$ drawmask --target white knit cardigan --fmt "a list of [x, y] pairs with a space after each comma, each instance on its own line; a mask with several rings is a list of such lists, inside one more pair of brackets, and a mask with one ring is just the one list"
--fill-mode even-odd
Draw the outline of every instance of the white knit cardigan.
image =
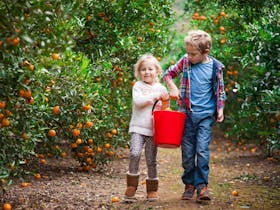
[[[153, 136], [153, 129], [152, 112], [152, 108], [156, 100], [158, 100], [160, 96], [163, 92], [167, 92], [167, 90], [165, 86], [158, 82], [152, 85], [146, 83], [142, 81], [138, 81], [134, 84], [132, 92], [132, 115], [129, 128], [129, 133], [136, 133], [148, 136]], [[161, 105], [161, 102], [158, 102], [155, 109], [160, 109]]]

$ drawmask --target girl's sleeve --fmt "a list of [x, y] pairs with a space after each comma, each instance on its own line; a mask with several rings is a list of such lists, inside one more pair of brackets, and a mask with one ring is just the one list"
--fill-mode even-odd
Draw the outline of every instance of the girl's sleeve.
[[183, 71], [185, 59], [186, 59], [186, 55], [184, 56], [174, 65], [169, 67], [168, 69], [163, 76], [164, 83], [165, 82], [166, 82], [176, 77]]
[[154, 104], [155, 101], [158, 100], [161, 94], [161, 92], [160, 91], [151, 93], [146, 95], [143, 94], [139, 85], [135, 84], [133, 87], [132, 93], [133, 103], [135, 106], [142, 107], [149, 105]]

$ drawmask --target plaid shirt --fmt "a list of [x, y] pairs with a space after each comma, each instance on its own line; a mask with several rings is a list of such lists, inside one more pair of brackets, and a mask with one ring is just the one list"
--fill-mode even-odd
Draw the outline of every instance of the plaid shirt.
[[[176, 77], [180, 74], [182, 73], [182, 76], [180, 82], [180, 87], [181, 99], [177, 103], [181, 106], [186, 106], [187, 109], [191, 111], [190, 92], [190, 74], [191, 64], [189, 60], [188, 59], [187, 55], [184, 55], [177, 63], [169, 68], [163, 76], [163, 79], [165, 83], [170, 80]], [[224, 68], [224, 66], [221, 62], [214, 58], [209, 56], [213, 61], [213, 83], [214, 87], [213, 87], [215, 98], [216, 96], [216, 108], [217, 110], [223, 108], [225, 104], [226, 96], [224, 89], [224, 84], [222, 72]]]

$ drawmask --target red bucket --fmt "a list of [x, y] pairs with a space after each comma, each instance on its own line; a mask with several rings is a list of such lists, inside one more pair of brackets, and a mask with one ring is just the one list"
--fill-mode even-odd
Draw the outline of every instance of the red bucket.
[[155, 144], [159, 147], [168, 148], [175, 148], [180, 147], [184, 128], [184, 124], [186, 119], [186, 114], [183, 113], [178, 111], [157, 110], [153, 112], [154, 134], [154, 140]]

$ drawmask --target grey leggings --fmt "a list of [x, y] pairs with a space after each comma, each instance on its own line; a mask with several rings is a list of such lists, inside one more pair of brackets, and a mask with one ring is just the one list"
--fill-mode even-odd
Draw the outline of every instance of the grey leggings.
[[153, 141], [153, 137], [149, 136], [145, 136], [140, 134], [134, 133], [132, 133], [131, 136], [130, 158], [129, 169], [129, 173], [132, 174], [138, 174], [139, 172], [139, 165], [143, 146], [144, 146], [145, 143], [145, 154], [146, 162], [148, 170], [148, 179], [153, 179], [157, 178], [157, 159], [156, 161], [157, 153], [157, 147], [154, 143]]

